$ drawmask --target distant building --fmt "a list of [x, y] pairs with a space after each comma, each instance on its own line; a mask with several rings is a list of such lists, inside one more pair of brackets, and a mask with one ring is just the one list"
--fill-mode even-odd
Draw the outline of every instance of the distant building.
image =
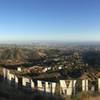
[[18, 66], [17, 71], [21, 72], [23, 70], [21, 69], [23, 68], [19, 67]]

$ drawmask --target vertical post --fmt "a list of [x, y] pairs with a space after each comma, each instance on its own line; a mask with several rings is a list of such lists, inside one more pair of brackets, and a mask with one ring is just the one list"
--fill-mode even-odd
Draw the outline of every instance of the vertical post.
[[85, 80], [82, 80], [82, 91], [85, 91]]
[[82, 89], [83, 93], [84, 91], [88, 91], [88, 80], [82, 80]]
[[74, 100], [75, 100], [76, 90], [76, 80], [73, 80], [73, 85], [72, 86], [73, 90], [73, 94]]
[[7, 69], [5, 68], [3, 68], [3, 78], [5, 79], [7, 76]]
[[52, 85], [52, 94], [55, 94], [56, 87], [56, 83], [53, 82]]
[[100, 92], [100, 78], [98, 78], [98, 92]]
[[35, 85], [32, 79], [31, 80], [31, 88], [34, 89], [35, 87]]
[[15, 83], [16, 89], [18, 86], [18, 78], [19, 77], [15, 76]]
[[88, 80], [85, 80], [86, 84], [86, 91], [88, 91]]

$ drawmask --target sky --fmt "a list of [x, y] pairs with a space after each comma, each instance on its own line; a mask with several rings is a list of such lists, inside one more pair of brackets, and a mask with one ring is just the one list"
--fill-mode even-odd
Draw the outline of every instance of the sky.
[[100, 41], [100, 0], [0, 0], [0, 41], [29, 41], [38, 40], [57, 41]]

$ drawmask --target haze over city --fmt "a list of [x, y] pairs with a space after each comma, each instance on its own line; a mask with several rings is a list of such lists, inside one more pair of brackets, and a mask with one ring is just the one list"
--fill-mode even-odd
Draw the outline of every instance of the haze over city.
[[0, 0], [0, 42], [16, 41], [30, 41], [37, 40], [56, 41], [99, 41], [100, 39], [100, 0]]

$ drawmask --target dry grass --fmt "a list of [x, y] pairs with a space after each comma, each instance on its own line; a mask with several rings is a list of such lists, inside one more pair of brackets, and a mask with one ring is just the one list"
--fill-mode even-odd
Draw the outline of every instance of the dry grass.
[[88, 92], [81, 92], [79, 93], [75, 96], [74, 97], [70, 96], [67, 96], [63, 99], [66, 100], [100, 100], [100, 94], [95, 92], [96, 93], [94, 93], [90, 91]]
[[100, 96], [95, 96], [97, 97], [91, 97], [85, 98], [82, 100], [100, 100]]

